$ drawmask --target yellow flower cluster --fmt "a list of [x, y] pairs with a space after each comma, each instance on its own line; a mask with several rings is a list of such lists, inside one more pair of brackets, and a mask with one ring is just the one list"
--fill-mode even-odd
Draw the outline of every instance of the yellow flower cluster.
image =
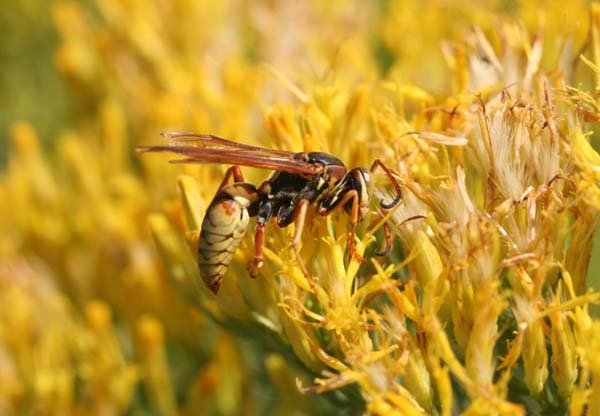
[[[454, 414], [476, 415], [541, 413], [600, 414], [600, 322], [591, 317], [587, 307], [600, 299], [590, 288], [588, 270], [600, 209], [600, 157], [589, 141], [600, 118], [600, 102], [594, 89], [600, 84], [600, 8], [572, 2], [490, 3], [486, 9], [467, 2], [331, 2], [96, 0], [87, 8], [76, 1], [54, 1], [52, 13], [61, 40], [55, 64], [71, 87], [76, 123], [54, 141], [52, 152], [42, 150], [34, 126], [16, 122], [11, 131], [12, 147], [0, 184], [0, 414], [118, 414], [137, 411], [158, 414], [312, 414], [339, 411], [385, 415]], [[252, 231], [241, 241], [217, 297], [201, 283], [196, 256], [201, 221], [228, 165], [170, 165], [162, 155], [134, 155], [135, 144], [160, 144], [159, 131], [194, 130], [276, 149], [329, 152], [351, 166], [369, 166], [377, 158], [391, 167], [405, 194], [400, 205], [384, 211], [378, 202], [394, 199], [388, 178], [376, 172], [370, 216], [357, 228], [356, 251], [368, 260], [364, 265], [348, 253], [349, 217], [342, 208], [326, 217], [309, 210], [299, 250], [311, 276], [305, 277], [290, 244], [295, 228], [267, 224], [263, 267], [257, 279], [249, 279], [246, 267], [254, 252]], [[387, 257], [374, 256], [384, 238], [383, 223], [391, 229], [395, 246]], [[259, 184], [269, 172], [243, 168], [247, 182]]]

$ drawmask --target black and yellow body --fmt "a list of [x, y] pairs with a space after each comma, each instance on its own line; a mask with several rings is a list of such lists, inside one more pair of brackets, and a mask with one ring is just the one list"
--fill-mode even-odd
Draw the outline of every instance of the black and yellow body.
[[[164, 133], [170, 140], [169, 146], [150, 146], [138, 147], [138, 151], [166, 151], [184, 155], [185, 159], [175, 160], [174, 163], [221, 163], [233, 165], [227, 172], [203, 219], [198, 248], [198, 260], [201, 277], [209, 289], [216, 294], [231, 262], [235, 251], [246, 234], [250, 217], [256, 217], [255, 248], [253, 257], [248, 266], [249, 274], [255, 278], [263, 264], [262, 257], [265, 225], [274, 217], [281, 228], [297, 222], [292, 245], [303, 272], [308, 279], [308, 272], [300, 257], [298, 249], [307, 209], [313, 205], [321, 215], [327, 215], [341, 205], [350, 216], [352, 229], [349, 238], [349, 250], [351, 254], [364, 261], [354, 248], [354, 238], [357, 224], [363, 221], [369, 210], [370, 194], [370, 175], [367, 169], [360, 167], [349, 169], [338, 158], [323, 152], [303, 152], [297, 153], [246, 145], [210, 135], [201, 135], [190, 133]], [[239, 166], [248, 166], [271, 169], [276, 171], [257, 188], [253, 185], [245, 182]], [[382, 208], [388, 209], [396, 205], [401, 197], [400, 188], [391, 171], [378, 160], [373, 163], [371, 171], [380, 166], [395, 186], [397, 197], [389, 204], [380, 203]], [[388, 227], [384, 225], [387, 245], [390, 241]], [[233, 176], [233, 184], [228, 182]]]

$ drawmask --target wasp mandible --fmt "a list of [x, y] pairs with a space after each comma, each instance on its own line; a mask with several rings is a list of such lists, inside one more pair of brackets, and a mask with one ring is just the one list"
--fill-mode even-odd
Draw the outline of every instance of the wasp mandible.
[[[348, 168], [338, 158], [323, 152], [295, 152], [258, 147], [235, 142], [207, 134], [168, 132], [161, 134], [170, 141], [165, 146], [137, 146], [137, 152], [170, 152], [183, 155], [183, 159], [172, 160], [171, 163], [216, 163], [232, 165], [227, 171], [215, 196], [206, 211], [201, 227], [198, 250], [198, 260], [201, 276], [208, 288], [216, 295], [236, 249], [246, 234], [250, 217], [256, 217], [254, 253], [247, 267], [252, 278], [256, 277], [263, 263], [264, 227], [275, 216], [279, 227], [285, 227], [295, 221], [296, 227], [291, 245], [304, 275], [308, 278], [309, 274], [299, 254], [299, 245], [308, 208], [313, 204], [320, 215], [327, 215], [340, 206], [350, 215], [351, 228], [348, 243], [349, 253], [364, 263], [365, 261], [355, 249], [355, 236], [357, 225], [367, 216], [371, 194], [371, 173], [380, 167], [390, 179], [396, 191], [396, 196], [390, 203], [380, 202], [380, 206], [387, 210], [397, 205], [402, 197], [401, 188], [390, 169], [379, 160], [375, 160], [369, 170], [362, 167]], [[259, 187], [245, 182], [240, 166], [254, 167], [275, 170]], [[384, 224], [386, 247], [379, 255], [386, 255], [391, 249], [391, 238], [388, 226]]]

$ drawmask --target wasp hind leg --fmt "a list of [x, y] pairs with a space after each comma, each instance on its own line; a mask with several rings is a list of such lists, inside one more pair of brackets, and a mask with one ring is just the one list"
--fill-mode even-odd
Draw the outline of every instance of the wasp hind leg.
[[247, 269], [251, 277], [254, 278], [258, 275], [259, 270], [263, 265], [264, 227], [265, 229], [265, 224], [269, 222], [273, 213], [273, 209], [272, 202], [267, 200], [261, 203], [260, 204], [257, 211], [257, 222], [255, 230], [254, 253], [252, 260], [247, 265]]
[[243, 182], [244, 182], [244, 177], [242, 172], [239, 166], [235, 165], [228, 168], [220, 185], [218, 189], [221, 189], [227, 185], [232, 175], [234, 179], [234, 183]]

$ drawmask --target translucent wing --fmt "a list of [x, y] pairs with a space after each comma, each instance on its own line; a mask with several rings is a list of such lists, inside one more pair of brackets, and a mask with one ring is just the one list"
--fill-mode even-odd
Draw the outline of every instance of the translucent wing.
[[137, 146], [136, 150], [142, 152], [169, 152], [179, 154], [186, 158], [174, 160], [170, 163], [215, 163], [246, 166], [285, 171], [310, 175], [315, 175], [323, 171], [323, 165], [311, 163], [307, 161], [304, 153], [296, 153], [288, 151], [264, 148], [235, 142], [212, 135], [207, 135], [191, 133], [168, 132], [161, 135], [170, 140], [167, 146]]

